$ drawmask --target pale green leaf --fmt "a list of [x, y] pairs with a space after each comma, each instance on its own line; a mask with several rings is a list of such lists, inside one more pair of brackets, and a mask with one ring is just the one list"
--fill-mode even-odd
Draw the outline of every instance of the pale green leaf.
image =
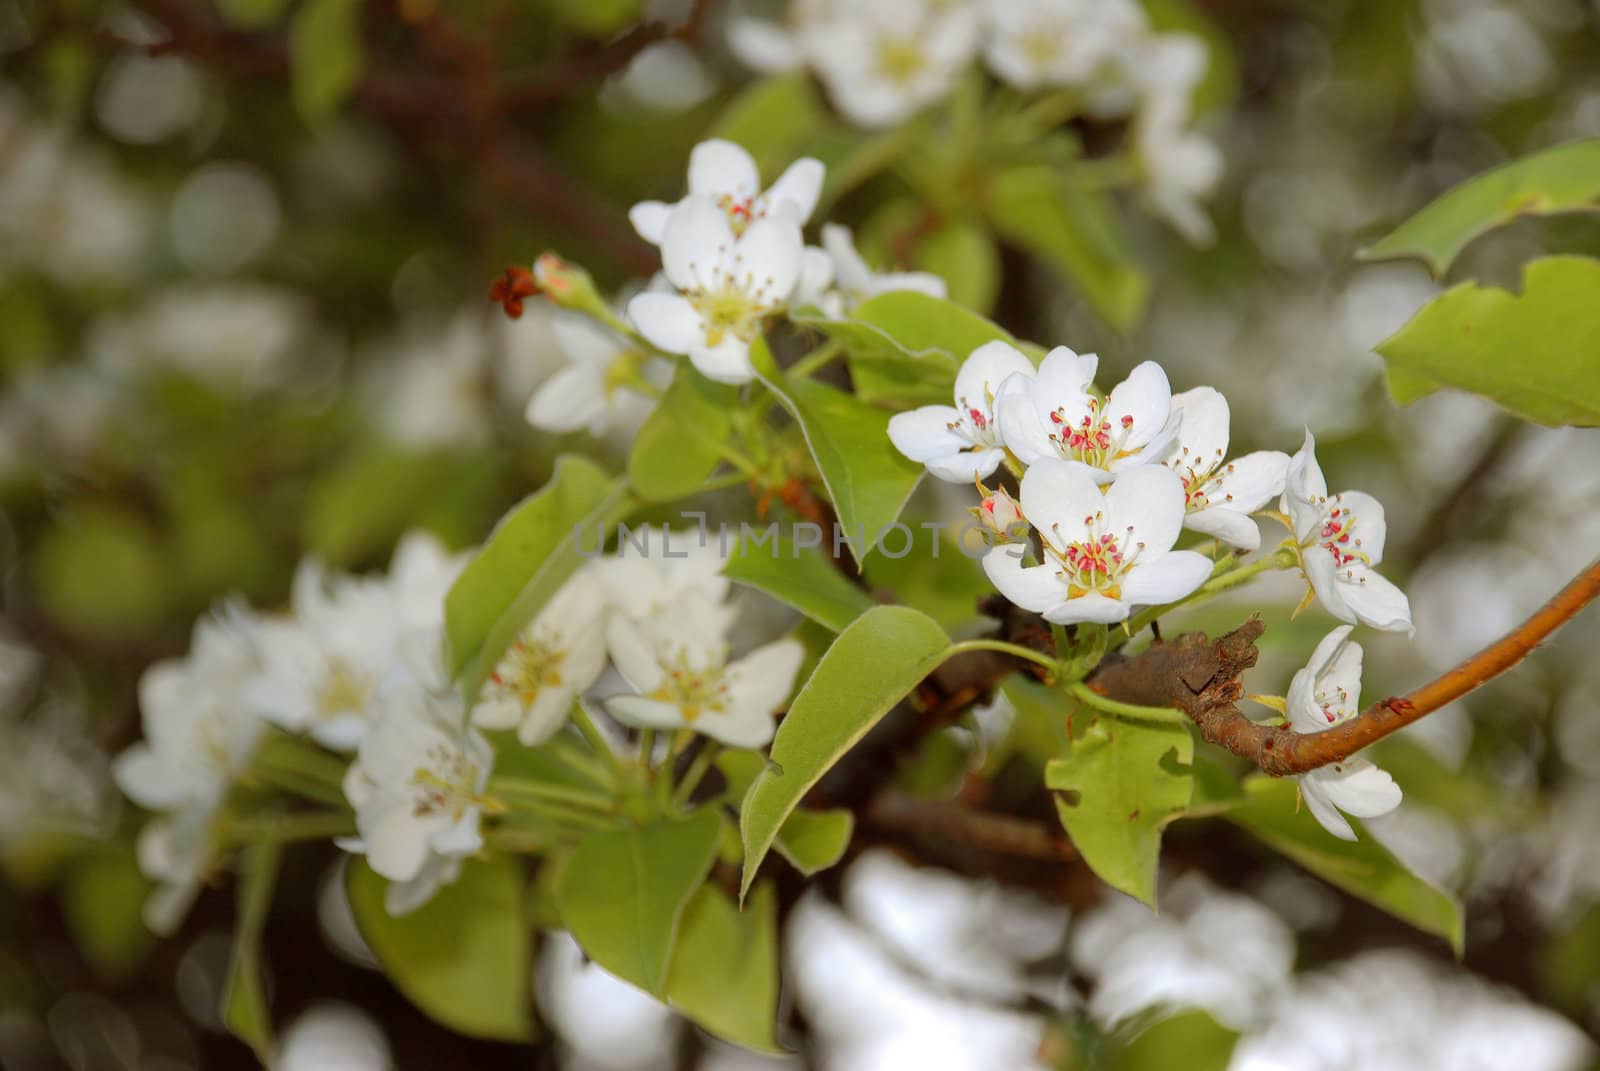
[[704, 881], [712, 863], [723, 824], [717, 811], [705, 808], [687, 817], [592, 833], [582, 839], [567, 860], [557, 881], [556, 895], [563, 921], [588, 956], [612, 973], [658, 996], [662, 994], [681, 919], [690, 897]]
[[665, 992], [667, 1002], [704, 1029], [723, 1040], [761, 1052], [776, 1053], [781, 1051], [776, 1041], [776, 1020], [779, 984], [776, 897], [770, 882], [756, 888], [742, 908], [713, 884], [700, 887], [683, 911], [677, 944], [669, 968]]
[[808, 150], [813, 139], [833, 122], [810, 77], [804, 71], [774, 76], [752, 84], [739, 93], [718, 118], [708, 136], [723, 138], [741, 145], [751, 153], [769, 183], [779, 172]]
[[707, 380], [686, 364], [679, 366], [671, 384], [636, 436], [627, 461], [630, 485], [639, 496], [648, 500], [661, 501], [685, 497], [699, 489], [717, 466], [730, 433], [730, 417], [737, 404], [737, 388]]
[[264, 1067], [272, 1067], [272, 1025], [264, 993], [260, 950], [261, 936], [277, 878], [282, 848], [280, 843], [269, 841], [252, 845], [243, 852], [238, 892], [238, 916], [228, 974], [222, 997], [221, 1016], [229, 1031], [251, 1047]]
[[861, 587], [850, 582], [821, 551], [802, 547], [779, 537], [776, 522], [769, 531], [757, 529], [753, 535], [746, 535], [726, 560], [722, 573], [736, 582], [759, 590], [783, 602], [832, 631], [838, 632], [873, 605], [872, 599]]
[[937, 275], [946, 281], [950, 300], [970, 308], [986, 312], [991, 308], [998, 293], [1000, 278], [999, 252], [990, 230], [974, 217], [948, 220], [925, 236], [917, 246], [915, 264], [918, 269]]
[[1119, 330], [1127, 330], [1136, 323], [1143, 310], [1147, 284], [1130, 257], [1110, 203], [1100, 194], [1068, 187], [1049, 165], [1028, 165], [994, 174], [983, 207], [996, 232], [1005, 240], [1052, 265], [1103, 320]]
[[1239, 1037], [1238, 1032], [1221, 1025], [1204, 1011], [1190, 1010], [1161, 1015], [1153, 1022], [1134, 1033], [1108, 1063], [1108, 1071], [1172, 1071], [1177, 1068], [1187, 1071], [1227, 1071]]
[[[908, 550], [904, 546], [904, 533], [896, 533], [867, 562], [864, 573], [871, 590], [891, 592], [895, 602], [923, 611], [953, 634], [981, 618], [977, 605], [979, 598], [994, 594], [993, 586], [982, 569], [979, 560], [965, 553], [947, 528], [916, 528]], [[966, 533], [968, 548], [981, 546], [979, 533]]]
[[1186, 726], [1102, 717], [1073, 741], [1067, 757], [1050, 761], [1045, 770], [1046, 786], [1063, 794], [1056, 799], [1058, 816], [1090, 869], [1111, 886], [1154, 906], [1162, 828], [1188, 808], [1194, 784], [1192, 772], [1193, 742]]
[[1589, 139], [1556, 145], [1470, 178], [1437, 198], [1381, 240], [1359, 254], [1366, 260], [1413, 257], [1424, 260], [1436, 276], [1442, 276], [1467, 244], [1479, 236], [1524, 216], [1600, 210], [1600, 139]]
[[1463, 948], [1464, 924], [1460, 901], [1409, 870], [1369, 834], [1351, 844], [1328, 833], [1299, 802], [1297, 781], [1256, 775], [1243, 784], [1249, 804], [1226, 811], [1223, 817], [1242, 827], [1274, 849], [1330, 883], [1423, 930], [1446, 939], [1459, 956]]
[[794, 810], [781, 827], [775, 842], [776, 850], [804, 875], [809, 876], [836, 865], [842, 858], [850, 843], [854, 825], [853, 813], [845, 809], [832, 809], [821, 811]]
[[1399, 372], [1408, 386], [1422, 379], [1484, 396], [1522, 418], [1545, 425], [1600, 426], [1600, 300], [1600, 260], [1577, 256], [1555, 256], [1534, 260], [1525, 267], [1521, 294], [1467, 282], [1446, 292], [1425, 305], [1412, 320], [1376, 348], [1390, 364], [1391, 376]]
[[761, 862], [790, 814], [823, 774], [944, 658], [950, 640], [936, 622], [919, 612], [905, 607], [875, 607], [858, 618], [838, 636], [792, 703], [773, 740], [770, 765], [758, 774], [741, 806], [741, 831], [745, 852], [743, 890], [748, 891]]
[[364, 63], [361, 29], [362, 0], [306, 0], [291, 20], [289, 36], [292, 99], [298, 112], [308, 122], [319, 123], [337, 110], [359, 84]]
[[459, 879], [443, 887], [419, 910], [399, 918], [391, 917], [384, 904], [387, 882], [361, 861], [351, 861], [347, 874], [347, 893], [359, 930], [393, 984], [418, 1008], [449, 1029], [468, 1036], [505, 1041], [526, 1041], [534, 1035], [531, 1014], [531, 930], [524, 915], [525, 883], [521, 862], [505, 855], [488, 860], [466, 859]]
[[[893, 447], [886, 432], [890, 414], [865, 404], [843, 391], [806, 379], [789, 380], [778, 370], [764, 341], [758, 339], [751, 352], [758, 374], [799, 423], [836, 511], [843, 536], [858, 564], [863, 562], [897, 518], [925, 471], [923, 466], [908, 459]], [[832, 540], [832, 532], [824, 532], [824, 541]]]
[[631, 504], [623, 483], [584, 458], [569, 456], [559, 459], [550, 482], [503, 517], [477, 555], [469, 563], [445, 597], [445, 629], [453, 672], [462, 678], [462, 686], [469, 702], [515, 636], [597, 547], [611, 524], [624, 515]]
[[113, 981], [124, 979], [137, 969], [153, 943], [153, 936], [143, 920], [142, 908], [152, 884], [140, 871], [132, 845], [108, 840], [101, 849], [87, 854], [73, 865], [61, 891], [61, 909], [64, 921], [79, 951], [101, 977]]

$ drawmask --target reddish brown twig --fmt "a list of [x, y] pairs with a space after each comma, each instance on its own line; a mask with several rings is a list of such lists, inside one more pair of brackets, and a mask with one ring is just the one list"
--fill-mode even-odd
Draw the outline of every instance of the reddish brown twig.
[[875, 796], [863, 817], [867, 823], [884, 831], [930, 837], [956, 842], [988, 852], [1025, 859], [1059, 862], [1077, 859], [1078, 851], [1059, 831], [1036, 821], [993, 812], [974, 810], [957, 801], [917, 798], [890, 789]]

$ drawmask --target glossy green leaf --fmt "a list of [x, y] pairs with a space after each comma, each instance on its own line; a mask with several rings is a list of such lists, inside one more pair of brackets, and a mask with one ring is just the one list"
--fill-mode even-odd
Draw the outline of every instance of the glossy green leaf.
[[[893, 447], [886, 432], [890, 414], [865, 404], [845, 392], [808, 379], [788, 380], [777, 368], [765, 343], [759, 340], [751, 352], [758, 374], [798, 422], [835, 507], [843, 536], [858, 564], [864, 561], [900, 513], [925, 471], [923, 466], [906, 458]], [[824, 545], [831, 545], [832, 532], [823, 533]]]
[[1056, 799], [1059, 818], [1086, 862], [1103, 881], [1154, 907], [1162, 828], [1189, 808], [1193, 787], [1193, 742], [1186, 726], [1101, 717], [1074, 740], [1067, 757], [1050, 761], [1045, 770], [1046, 786], [1063, 794]]
[[1381, 240], [1361, 252], [1362, 258], [1372, 260], [1414, 256], [1426, 262], [1436, 276], [1442, 276], [1469, 242], [1479, 236], [1524, 216], [1600, 210], [1600, 139], [1587, 139], [1554, 146], [1470, 178], [1437, 198]]
[[1376, 348], [1394, 371], [1403, 374], [1407, 398], [1414, 397], [1418, 379], [1484, 396], [1522, 418], [1545, 425], [1600, 426], [1600, 300], [1600, 260], [1575, 255], [1537, 259], [1525, 266], [1521, 294], [1467, 282], [1446, 292], [1424, 306], [1412, 320]]
[[264, 993], [260, 949], [262, 933], [277, 879], [282, 849], [281, 843], [266, 841], [245, 848], [238, 890], [238, 915], [228, 975], [222, 997], [221, 1016], [228, 1030], [251, 1047], [264, 1067], [272, 1066], [272, 1025]]
[[745, 851], [743, 890], [748, 891], [759, 866], [788, 817], [822, 775], [943, 659], [950, 642], [944, 631], [928, 616], [906, 607], [883, 607], [870, 609], [840, 634], [792, 703], [773, 740], [770, 765], [758, 774], [741, 806], [741, 833]]
[[999, 236], [1051, 265], [1105, 322], [1122, 331], [1134, 326], [1143, 310], [1148, 284], [1131, 259], [1111, 205], [1101, 194], [1069, 188], [1052, 168], [1046, 165], [1030, 165], [994, 174], [983, 208]]
[[289, 36], [292, 99], [298, 112], [307, 122], [318, 123], [338, 109], [359, 84], [364, 63], [364, 53], [361, 35], [362, 0], [306, 0], [291, 20]]
[[776, 1020], [779, 986], [776, 896], [770, 883], [763, 883], [754, 890], [742, 909], [715, 885], [702, 885], [685, 906], [664, 992], [668, 1003], [704, 1029], [723, 1040], [761, 1052], [776, 1053], [781, 1051], [776, 1041]]
[[970, 308], [986, 312], [991, 308], [998, 293], [1001, 271], [998, 248], [989, 229], [976, 218], [951, 219], [937, 227], [919, 242], [916, 252], [916, 268], [939, 276], [946, 281], [950, 300]]
[[648, 500], [660, 501], [686, 497], [700, 488], [718, 465], [730, 433], [730, 418], [737, 404], [737, 388], [705, 379], [685, 363], [677, 369], [674, 379], [636, 436], [628, 458], [628, 478], [635, 493]]
[[1171, 1071], [1177, 1067], [1187, 1071], [1227, 1071], [1239, 1038], [1238, 1032], [1223, 1026], [1203, 1011], [1191, 1010], [1164, 1015], [1141, 1029], [1125, 1042], [1107, 1066], [1112, 1071]]
[[809, 876], [836, 865], [843, 857], [852, 837], [854, 825], [853, 813], [845, 809], [831, 809], [822, 811], [794, 810], [780, 829], [774, 845], [777, 851], [804, 875]]
[[1280, 853], [1330, 883], [1423, 930], [1446, 939], [1459, 956], [1464, 946], [1464, 924], [1460, 901], [1409, 870], [1369, 834], [1353, 844], [1326, 832], [1299, 802], [1297, 781], [1256, 776], [1244, 782], [1248, 804], [1225, 812], [1224, 818], [1242, 827]]
[[689, 899], [704, 881], [712, 863], [723, 822], [714, 809], [703, 809], [684, 819], [655, 821], [646, 824], [588, 834], [574, 849], [557, 880], [556, 895], [564, 923], [589, 956], [612, 973], [658, 996], [662, 994], [681, 919]]
[[445, 627], [453, 673], [461, 677], [468, 700], [475, 696], [483, 680], [518, 633], [599, 544], [611, 525], [626, 513], [631, 504], [623, 483], [584, 458], [567, 456], [560, 459], [548, 484], [505, 515], [450, 590], [445, 600]]
[[506, 855], [486, 860], [468, 859], [457, 881], [444, 886], [421, 909], [400, 918], [391, 917], [384, 905], [387, 882], [361, 861], [351, 861], [347, 871], [347, 893], [359, 930], [391, 981], [413, 1004], [443, 1026], [468, 1036], [505, 1041], [526, 1041], [534, 1035], [531, 1014], [531, 931], [524, 916], [525, 882], [521, 861]]
[[757, 589], [779, 600], [832, 631], [838, 632], [874, 604], [866, 591], [846, 578], [822, 551], [799, 546], [778, 536], [778, 524], [769, 529], [757, 529], [754, 535], [746, 535], [728, 557], [722, 573], [735, 582]]

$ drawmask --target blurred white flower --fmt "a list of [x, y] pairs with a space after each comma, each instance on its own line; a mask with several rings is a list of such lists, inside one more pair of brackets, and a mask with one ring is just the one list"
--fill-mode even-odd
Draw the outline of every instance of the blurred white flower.
[[[1306, 667], [1297, 672], [1291, 682], [1286, 701], [1286, 713], [1292, 728], [1301, 733], [1318, 733], [1349, 720], [1359, 713], [1363, 652], [1361, 646], [1349, 639], [1354, 626], [1345, 625], [1331, 631], [1318, 645]], [[1335, 837], [1352, 842], [1358, 838], [1339, 811], [1365, 818], [1386, 814], [1400, 805], [1402, 794], [1392, 777], [1365, 758], [1351, 757], [1310, 771], [1298, 778], [1302, 796], [1316, 820]]]
[[630, 299], [627, 316], [646, 339], [664, 352], [687, 355], [699, 372], [718, 382], [742, 384], [756, 377], [749, 353], [766, 317], [783, 309], [792, 297], [801, 274], [803, 247], [799, 224], [781, 213], [758, 219], [736, 234], [726, 211], [710, 198], [691, 195], [671, 210], [664, 225], [661, 246], [665, 276], [679, 293], [644, 292]]
[[995, 75], [1019, 90], [1028, 91], [1044, 87], [1080, 86], [1087, 84], [1148, 28], [1142, 8], [1128, 0], [986, 0], [982, 7], [987, 25], [986, 61]]
[[394, 1066], [390, 1047], [383, 1031], [370, 1017], [352, 1005], [325, 1002], [314, 1005], [294, 1020], [278, 1041], [276, 1067], [283, 1071], [390, 1071]]
[[82, 714], [75, 707], [51, 701], [30, 712], [6, 711], [0, 696], [0, 735], [7, 743], [0, 751], [0, 858], [46, 837], [99, 837], [109, 834], [119, 809], [111, 781], [109, 759], [87, 731]]
[[[822, 162], [807, 156], [792, 163], [767, 190], [762, 190], [756, 162], [742, 146], [723, 139], [709, 139], [696, 145], [690, 154], [687, 198], [707, 198], [724, 212], [734, 237], [741, 236], [749, 225], [770, 216], [803, 226], [811, 216], [821, 192], [825, 171]], [[658, 201], [645, 201], [634, 205], [628, 215], [640, 237], [659, 247], [665, 240], [667, 222], [675, 206]]]
[[795, 302], [816, 304], [829, 316], [839, 318], [871, 298], [893, 291], [913, 291], [942, 299], [947, 297], [947, 285], [941, 277], [927, 272], [875, 272], [856, 249], [849, 227], [828, 222], [821, 228], [822, 248], [831, 269], [829, 281], [808, 287], [808, 280], [803, 276], [801, 286], [803, 293]]
[[626, 340], [586, 318], [558, 313], [549, 325], [560, 350], [568, 363], [543, 383], [530, 397], [524, 414], [530, 426], [560, 435], [582, 429], [599, 438], [611, 430], [636, 430], [654, 406], [654, 400], [636, 386], [632, 379], [638, 375], [658, 387], [664, 386], [671, 369], [660, 361], [647, 361], [640, 368], [640, 354]]
[[1302, 448], [1291, 458], [1280, 510], [1291, 518], [1307, 581], [1326, 610], [1340, 620], [1390, 631], [1414, 632], [1409, 602], [1404, 593], [1372, 568], [1382, 560], [1387, 530], [1382, 505], [1370, 495], [1352, 490], [1329, 496], [1326, 481], [1315, 455], [1315, 441], [1308, 428]]
[[1260, 545], [1260, 529], [1249, 515], [1283, 493], [1289, 458], [1279, 451], [1259, 451], [1225, 462], [1230, 434], [1230, 409], [1226, 398], [1212, 387], [1197, 387], [1172, 397], [1173, 408], [1181, 419], [1176, 440], [1172, 443], [1163, 462], [1181, 477], [1186, 495], [1185, 527], [1221, 540], [1243, 550], [1254, 550]]
[[1004, 342], [996, 341], [981, 345], [966, 358], [954, 381], [954, 406], [929, 405], [894, 415], [887, 426], [892, 445], [909, 459], [924, 463], [932, 475], [948, 482], [965, 484], [992, 475], [1006, 456], [997, 420], [997, 401], [1003, 384], [1010, 381], [1014, 390], [1024, 390], [1024, 381], [1034, 375], [1034, 365], [1023, 354]]
[[475, 310], [462, 312], [447, 326], [412, 334], [370, 363], [363, 389], [371, 412], [383, 434], [397, 444], [421, 450], [475, 447], [486, 441], [489, 431], [487, 382], [488, 344], [482, 316]]
[[681, 1023], [667, 1006], [588, 960], [579, 945], [566, 932], [544, 933], [540, 942], [536, 979], [540, 1012], [579, 1059], [578, 1066], [604, 1071], [644, 1071], [659, 1067], [664, 1053], [670, 1053]]
[[1213, 193], [1222, 176], [1224, 161], [1215, 143], [1186, 126], [1188, 103], [1161, 97], [1145, 106], [1134, 126], [1134, 145], [1142, 174], [1144, 198], [1154, 212], [1173, 226], [1186, 240], [1196, 245], [1209, 245], [1215, 238], [1214, 226], [1200, 203]]

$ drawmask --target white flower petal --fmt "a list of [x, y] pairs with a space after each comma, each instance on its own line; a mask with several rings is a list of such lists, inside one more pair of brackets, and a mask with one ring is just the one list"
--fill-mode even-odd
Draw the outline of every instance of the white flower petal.
[[1122, 585], [1122, 598], [1127, 602], [1140, 605], [1157, 605], [1174, 602], [1192, 593], [1210, 577], [1212, 562], [1201, 554], [1191, 551], [1175, 551], [1157, 556], [1148, 561], [1141, 560], [1131, 569]]
[[728, 46], [740, 60], [754, 69], [765, 72], [780, 72], [793, 70], [805, 65], [805, 55], [798, 37], [780, 24], [769, 20], [746, 17], [733, 17], [727, 23]]
[[1346, 820], [1323, 794], [1322, 784], [1314, 777], [1319, 771], [1314, 771], [1299, 778], [1302, 799], [1314, 817], [1329, 833], [1338, 838], [1350, 842], [1355, 842], [1358, 838]]
[[[1289, 460], [1288, 456], [1278, 451], [1257, 451], [1226, 463], [1219, 472], [1216, 484], [1207, 493], [1213, 504], [1244, 513], [1252, 513], [1283, 493]], [[1186, 414], [1184, 427], [1180, 432], [1180, 438], [1186, 433], [1188, 418]]]
[[788, 214], [796, 224], [804, 224], [810, 217], [819, 199], [825, 176], [825, 166], [815, 158], [805, 157], [792, 163], [765, 193], [772, 211]]
[[750, 355], [749, 344], [730, 334], [715, 346], [709, 346], [703, 338], [696, 340], [689, 348], [688, 355], [691, 362], [701, 374], [716, 382], [732, 385], [742, 385], [757, 377]]
[[992, 417], [991, 398], [999, 393], [1002, 383], [1013, 374], [1033, 375], [1033, 364], [1013, 346], [998, 340], [984, 344], [973, 351], [964, 362], [956, 377], [954, 395], [958, 408], [978, 408], [988, 417]]
[[1386, 578], [1357, 562], [1339, 573], [1339, 594], [1355, 620], [1379, 630], [1412, 633], [1414, 628], [1409, 602], [1404, 592]]
[[1068, 600], [1047, 611], [1043, 615], [1047, 621], [1059, 624], [1090, 623], [1112, 624], [1125, 620], [1131, 611], [1131, 606], [1127, 601], [1114, 600], [1098, 593], [1090, 593]]
[[1163, 369], [1152, 360], [1137, 365], [1125, 380], [1113, 388], [1106, 402], [1105, 414], [1114, 435], [1120, 435], [1126, 427], [1126, 449], [1131, 450], [1151, 443], [1168, 428], [1172, 399], [1169, 381]]
[[700, 315], [686, 298], [673, 294], [647, 292], [633, 296], [627, 307], [628, 318], [643, 336], [653, 345], [666, 353], [687, 354], [696, 343], [703, 343], [705, 332]]
[[748, 274], [764, 305], [773, 306], [787, 302], [793, 293], [800, 278], [803, 262], [804, 242], [799, 225], [791, 220], [770, 217], [753, 222], [738, 240], [735, 254], [738, 259], [737, 274], [742, 281]]
[[969, 450], [932, 459], [926, 463], [929, 473], [939, 479], [948, 482], [970, 485], [977, 479], [987, 478], [996, 471], [1004, 459], [1004, 453], [999, 447], [979, 450]]
[[1355, 516], [1355, 525], [1351, 537], [1360, 542], [1341, 546], [1346, 551], [1355, 550], [1365, 555], [1373, 565], [1382, 561], [1386, 540], [1386, 522], [1383, 506], [1374, 496], [1358, 491], [1347, 491], [1331, 497], [1328, 508], [1348, 511]]
[[717, 204], [707, 198], [690, 196], [672, 209], [665, 225], [661, 247], [664, 273], [669, 281], [680, 290], [709, 289], [725, 257], [731, 255], [736, 241], [726, 214]]
[[1182, 413], [1182, 423], [1177, 442], [1182, 450], [1181, 456], [1173, 455], [1178, 460], [1193, 467], [1197, 474], [1212, 471], [1226, 454], [1230, 436], [1230, 410], [1226, 398], [1212, 387], [1202, 386], [1171, 396], [1172, 407]]
[[1086, 466], [1051, 458], [1031, 466], [1024, 475], [1020, 487], [1020, 501], [1024, 517], [1059, 549], [1084, 539], [1088, 531], [1088, 521], [1105, 509], [1106, 500]]
[[429, 854], [428, 829], [425, 823], [418, 820], [404, 806], [386, 810], [371, 828], [363, 831], [369, 864], [375, 872], [393, 881], [408, 881], [417, 876]]
[[959, 452], [967, 445], [966, 441], [950, 429], [950, 425], [959, 419], [959, 413], [950, 406], [929, 405], [894, 415], [888, 423], [888, 437], [897, 450], [913, 461], [925, 462]]
[[617, 669], [633, 688], [642, 692], [652, 692], [661, 686], [664, 676], [656, 650], [649, 636], [647, 626], [620, 615], [615, 615], [606, 627], [607, 646]]
[[604, 702], [607, 710], [611, 715], [624, 724], [639, 728], [673, 729], [687, 727], [681, 711], [676, 705], [643, 696], [620, 695], [607, 698]]
[[575, 698], [575, 689], [568, 687], [547, 687], [540, 690], [521, 718], [517, 730], [518, 741], [526, 746], [536, 746], [545, 742], [557, 733], [565, 723]]
[[1062, 603], [1066, 595], [1066, 588], [1052, 565], [1023, 565], [1023, 546], [1019, 544], [1008, 544], [991, 548], [983, 557], [983, 567], [990, 580], [999, 592], [1015, 605], [1034, 612], [1043, 612]]
[[783, 639], [755, 649], [727, 667], [725, 681], [729, 689], [729, 703], [733, 708], [762, 715], [769, 721], [793, 690], [795, 677], [806, 654], [803, 645], [794, 639]]
[[673, 207], [663, 202], [651, 200], [638, 203], [630, 208], [628, 215], [632, 225], [641, 238], [653, 245], [659, 246], [663, 239], [667, 220]]
[[697, 144], [690, 154], [688, 173], [688, 190], [690, 195], [714, 199], [727, 194], [737, 200], [753, 199], [760, 190], [759, 174], [753, 158], [743, 147], [724, 139], [712, 138]]
[[1357, 623], [1357, 617], [1344, 598], [1343, 585], [1337, 581], [1337, 567], [1331, 554], [1319, 547], [1310, 547], [1303, 552], [1302, 557], [1305, 573], [1321, 605], [1335, 618], [1351, 624]]
[[1255, 520], [1243, 513], [1235, 511], [1231, 508], [1215, 507], [1188, 513], [1184, 520], [1184, 527], [1196, 532], [1211, 536], [1241, 550], [1252, 551], [1258, 548], [1260, 543], [1260, 530]]
[[1393, 810], [1402, 802], [1403, 793], [1391, 775], [1364, 758], [1357, 757], [1310, 772], [1317, 779], [1324, 795], [1331, 803], [1346, 813], [1361, 818], [1377, 817]]
[[[1115, 536], [1127, 552], [1142, 543], [1146, 553], [1164, 552], [1172, 547], [1182, 529], [1186, 511], [1184, 490], [1180, 478], [1165, 466], [1145, 465], [1121, 474], [1105, 493], [1103, 531]], [[1025, 501], [1024, 512], [1029, 513]]]
[[525, 418], [531, 426], [551, 433], [562, 434], [585, 428], [605, 412], [604, 372], [594, 366], [574, 363], [558, 370], [530, 398], [525, 411]]

